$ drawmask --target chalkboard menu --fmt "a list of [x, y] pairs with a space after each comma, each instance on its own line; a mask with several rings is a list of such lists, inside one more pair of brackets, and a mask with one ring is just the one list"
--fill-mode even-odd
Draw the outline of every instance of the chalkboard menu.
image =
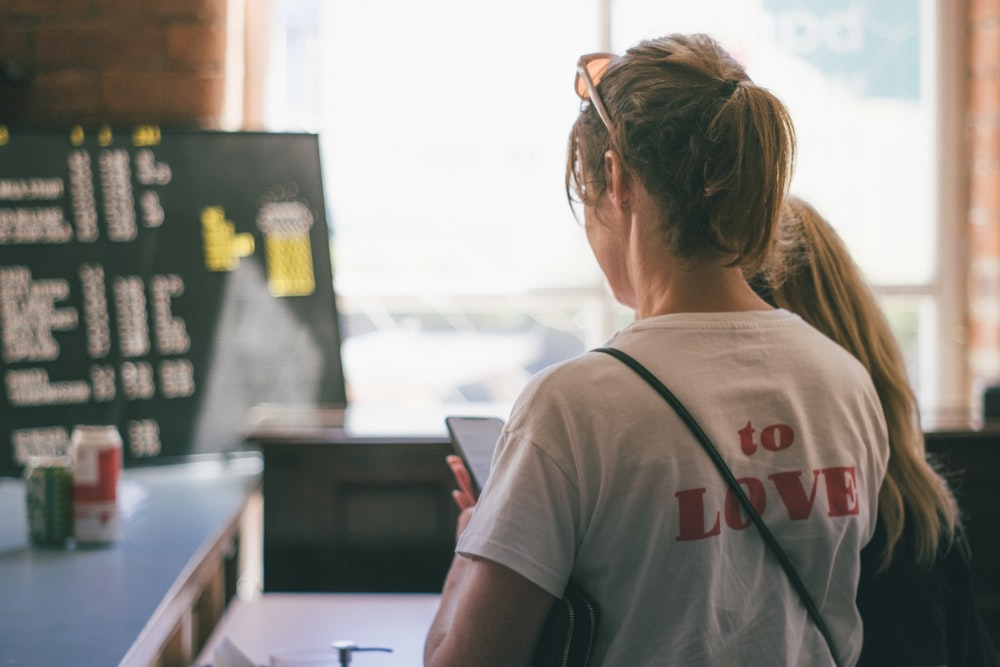
[[126, 466], [242, 448], [241, 431], [252, 408], [261, 404], [344, 407], [346, 400], [317, 135], [302, 133], [226, 132], [163, 129], [156, 126], [35, 128], [0, 125], [0, 428], [0, 475], [16, 475], [29, 454], [58, 453], [66, 447], [74, 424], [114, 424], [122, 434]]

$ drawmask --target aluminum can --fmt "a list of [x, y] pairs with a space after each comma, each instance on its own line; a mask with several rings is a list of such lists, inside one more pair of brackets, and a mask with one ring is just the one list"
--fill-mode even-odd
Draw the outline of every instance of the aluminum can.
[[120, 515], [117, 503], [117, 488], [122, 462], [122, 440], [115, 426], [76, 426], [70, 440], [73, 476], [74, 534], [78, 544], [98, 544], [114, 542], [120, 537]]
[[72, 536], [74, 526], [73, 507], [73, 479], [70, 459], [66, 457], [53, 457], [29, 457], [25, 463], [24, 474], [29, 538], [32, 544], [44, 546], [63, 547]]

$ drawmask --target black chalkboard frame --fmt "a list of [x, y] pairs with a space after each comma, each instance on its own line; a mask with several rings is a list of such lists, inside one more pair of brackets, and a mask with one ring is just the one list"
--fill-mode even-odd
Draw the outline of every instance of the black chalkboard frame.
[[[57, 449], [77, 424], [114, 424], [123, 433], [125, 466], [161, 463], [245, 449], [242, 431], [254, 406], [263, 404], [342, 409], [348, 404], [340, 349], [341, 337], [330, 250], [331, 238], [320, 162], [319, 135], [309, 133], [230, 132], [145, 125], [130, 127], [24, 127], [0, 125], [0, 278], [0, 333], [3, 337], [0, 359], [0, 476], [19, 475], [26, 454]], [[44, 351], [45, 341], [58, 347], [58, 357]], [[61, 211], [61, 224], [52, 223], [55, 210]], [[11, 343], [20, 336], [27, 344]]]

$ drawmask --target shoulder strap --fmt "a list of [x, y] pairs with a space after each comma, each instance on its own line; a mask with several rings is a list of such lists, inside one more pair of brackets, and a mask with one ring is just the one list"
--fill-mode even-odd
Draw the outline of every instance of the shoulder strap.
[[832, 636], [822, 617], [820, 612], [795, 568], [780, 545], [767, 526], [726, 463], [701, 427], [684, 406], [664, 384], [644, 366], [633, 357], [614, 347], [597, 347], [594, 351], [611, 355], [626, 364], [656, 390], [675, 410], [698, 440], [719, 471], [747, 514], [757, 527], [763, 538], [787, 574], [791, 582], [797, 591], [810, 616], [825, 639], [834, 661], [840, 667], [841, 663], [834, 648]]

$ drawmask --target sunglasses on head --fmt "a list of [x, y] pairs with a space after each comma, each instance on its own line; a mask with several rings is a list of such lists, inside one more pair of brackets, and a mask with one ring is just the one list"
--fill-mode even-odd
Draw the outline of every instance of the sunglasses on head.
[[578, 96], [583, 100], [592, 104], [609, 133], [611, 132], [611, 118], [597, 90], [597, 85], [600, 81], [607, 67], [616, 56], [609, 53], [592, 53], [581, 56], [578, 61], [575, 83], [575, 89]]

